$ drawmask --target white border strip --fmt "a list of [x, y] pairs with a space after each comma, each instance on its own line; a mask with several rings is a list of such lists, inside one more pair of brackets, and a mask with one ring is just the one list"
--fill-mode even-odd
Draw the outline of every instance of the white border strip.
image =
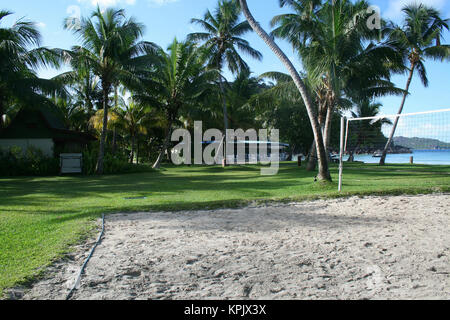
[[346, 120], [350, 121], [367, 120], [371, 120], [387, 118], [394, 118], [410, 116], [419, 115], [430, 114], [444, 112], [450, 112], [450, 109], [441, 109], [443, 110], [438, 110], [425, 112], [421, 112], [405, 114], [387, 115], [378, 116], [374, 117], [354, 118], [349, 118]]

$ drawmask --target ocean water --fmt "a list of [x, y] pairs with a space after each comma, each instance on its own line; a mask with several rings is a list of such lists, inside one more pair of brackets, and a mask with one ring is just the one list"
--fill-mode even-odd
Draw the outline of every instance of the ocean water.
[[[414, 150], [412, 154], [389, 154], [386, 159], [386, 163], [397, 164], [410, 164], [410, 157], [413, 156], [415, 164], [443, 165], [450, 165], [450, 150]], [[361, 161], [365, 163], [379, 163], [380, 158], [374, 158], [371, 153], [370, 155], [355, 155], [355, 161]], [[345, 162], [348, 158], [348, 155], [344, 158]]]

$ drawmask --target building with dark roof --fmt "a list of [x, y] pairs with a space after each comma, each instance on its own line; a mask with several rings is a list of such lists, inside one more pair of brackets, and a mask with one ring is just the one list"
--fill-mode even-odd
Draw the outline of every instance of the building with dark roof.
[[58, 157], [60, 153], [78, 153], [82, 151], [90, 141], [96, 141], [95, 137], [89, 134], [68, 130], [59, 116], [47, 107], [43, 106], [36, 108], [22, 108], [14, 118], [8, 127], [0, 131], [0, 149], [7, 150], [13, 146], [20, 147], [24, 153], [30, 146], [41, 150], [46, 156], [53, 157]]

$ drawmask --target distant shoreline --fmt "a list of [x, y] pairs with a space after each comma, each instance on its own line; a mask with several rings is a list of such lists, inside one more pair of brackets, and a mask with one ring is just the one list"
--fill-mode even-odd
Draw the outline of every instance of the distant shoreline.
[[[388, 154], [386, 159], [388, 164], [406, 164], [410, 163], [410, 158], [413, 157], [414, 164], [437, 165], [450, 165], [450, 149], [432, 149], [430, 150], [412, 150], [411, 149], [412, 153], [406, 154], [404, 153]], [[361, 161], [368, 164], [379, 163], [379, 158], [373, 157], [373, 154], [369, 154], [359, 154], [355, 155], [355, 161]], [[345, 161], [347, 157], [346, 155]]]
[[450, 149], [414, 149], [411, 151], [416, 152], [450, 152]]

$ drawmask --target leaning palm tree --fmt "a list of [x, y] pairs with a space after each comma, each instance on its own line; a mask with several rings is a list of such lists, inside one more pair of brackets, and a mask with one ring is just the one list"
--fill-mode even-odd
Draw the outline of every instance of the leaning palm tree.
[[153, 69], [148, 72], [145, 80], [146, 88], [135, 93], [133, 97], [138, 103], [158, 108], [165, 113], [166, 123], [165, 139], [160, 150], [159, 155], [152, 168], [160, 168], [162, 160], [168, 149], [173, 128], [178, 122], [178, 117], [183, 109], [193, 108], [197, 107], [198, 102], [208, 92], [214, 80], [217, 79], [218, 73], [216, 69], [211, 69], [206, 67], [206, 63], [205, 56], [198, 47], [190, 42], [180, 42], [175, 39], [169, 47], [167, 52], [161, 49], [158, 51], [159, 62], [153, 65]]
[[234, 1], [226, 0], [219, 0], [217, 9], [213, 14], [208, 10], [205, 14], [203, 19], [192, 19], [192, 23], [197, 24], [207, 32], [193, 33], [187, 36], [189, 41], [202, 42], [207, 50], [210, 65], [220, 71], [219, 83], [221, 91], [223, 107], [224, 125], [225, 132], [229, 127], [229, 123], [226, 96], [226, 91], [224, 87], [222, 72], [226, 63], [231, 72], [235, 74], [250, 70], [247, 64], [240, 55], [239, 51], [257, 60], [262, 60], [262, 54], [258, 51], [252, 48], [247, 40], [240, 38], [245, 34], [253, 30], [247, 21], [240, 21], [240, 16], [241, 12], [238, 5]]
[[[396, 88], [390, 81], [391, 71], [401, 71], [401, 55], [387, 42], [377, 43], [379, 34], [376, 30], [371, 30], [366, 26], [369, 4], [365, 1], [336, 0], [331, 2], [325, 1], [297, 0], [288, 2], [295, 13], [284, 14], [274, 17], [271, 24], [277, 28], [271, 33], [276, 37], [288, 40], [301, 57], [308, 76], [309, 83], [315, 95], [319, 118], [319, 122], [323, 130], [325, 149], [329, 147], [332, 118], [335, 110], [344, 110], [345, 97], [358, 99], [389, 94], [402, 94], [402, 90]], [[315, 156], [313, 151], [309, 167], [315, 168]]]
[[[403, 111], [414, 73], [417, 71], [423, 85], [427, 87], [429, 82], [426, 71], [425, 64], [425, 59], [442, 60], [446, 58], [450, 58], [450, 46], [441, 44], [441, 39], [444, 29], [449, 29], [448, 23], [449, 19], [443, 20], [438, 11], [423, 4], [414, 4], [403, 7], [403, 11], [405, 15], [405, 19], [403, 27], [393, 27], [390, 33], [392, 39], [398, 46], [404, 55], [405, 65], [409, 62], [409, 74], [404, 95], [398, 113], [399, 116]], [[390, 135], [381, 157], [380, 161], [380, 165], [384, 165], [388, 151], [391, 145], [399, 122], [398, 116], [395, 121]]]
[[[253, 30], [257, 33], [281, 61], [287, 69], [303, 99], [310, 120], [314, 135], [314, 139], [316, 143], [317, 152], [319, 167], [319, 171], [317, 179], [320, 180], [332, 181], [331, 177], [326, 152], [323, 141], [323, 137], [311, 97], [304, 82], [295, 68], [293, 64], [287, 56], [275, 42], [273, 38], [263, 29], [253, 16], [250, 11], [246, 0], [239, 0], [240, 5], [244, 14]], [[288, 2], [282, 0], [281, 4]]]
[[55, 49], [48, 49], [44, 47], [40, 47], [41, 40], [41, 36], [34, 22], [22, 20], [16, 21], [10, 28], [1, 26], [3, 19], [13, 14], [8, 11], [0, 11], [0, 129], [3, 125], [3, 116], [6, 110], [10, 105], [15, 104], [26, 106], [31, 106], [41, 103], [51, 104], [51, 102], [47, 97], [53, 94], [57, 93], [64, 96], [66, 93], [63, 87], [51, 80], [42, 79], [37, 76], [36, 69], [40, 67], [59, 67], [61, 50]]
[[[82, 42], [81, 46], [75, 46], [67, 55], [70, 64], [76, 69], [80, 66], [88, 65], [94, 75], [100, 79], [102, 92], [103, 116], [103, 122], [96, 173], [102, 175], [105, 150], [105, 145], [108, 126], [109, 94], [111, 94], [113, 87], [119, 83], [123, 83], [136, 85], [139, 80], [140, 72], [157, 50], [157, 46], [151, 42], [139, 41], [143, 34], [144, 26], [137, 22], [133, 18], [127, 19], [124, 10], [107, 9], [104, 13], [97, 6], [97, 10], [93, 12], [90, 19], [82, 18], [79, 27], [72, 24], [66, 23], [66, 28], [72, 30], [74, 34], [78, 36]], [[76, 77], [75, 72], [69, 72], [63, 76], [70, 77]]]

